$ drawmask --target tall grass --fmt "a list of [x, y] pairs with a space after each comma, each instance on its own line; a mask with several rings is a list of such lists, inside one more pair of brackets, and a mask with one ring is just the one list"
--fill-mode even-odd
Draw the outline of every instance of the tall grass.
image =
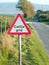
[[[34, 29], [33, 29], [32, 25], [28, 24], [29, 27], [31, 31], [31, 34], [29, 35], [22, 35], [22, 44], [21, 42], [22, 46], [22, 53], [21, 51], [22, 57], [22, 65], [49, 65], [49, 59], [45, 51], [43, 46], [42, 45], [40, 41], [35, 33]], [[1, 36], [0, 34], [0, 65], [19, 65], [18, 56], [18, 36], [16, 35], [8, 35], [7, 32], [3, 32]], [[8, 22], [9, 26], [11, 22]], [[4, 27], [3, 26], [3, 28], [4, 28]]]

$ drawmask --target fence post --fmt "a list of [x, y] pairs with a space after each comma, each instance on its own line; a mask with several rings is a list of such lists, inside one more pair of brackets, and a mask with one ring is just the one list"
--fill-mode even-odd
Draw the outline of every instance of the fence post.
[[5, 31], [6, 33], [6, 28], [7, 18], [6, 16], [5, 25]]
[[1, 35], [2, 33], [2, 20], [1, 22]]

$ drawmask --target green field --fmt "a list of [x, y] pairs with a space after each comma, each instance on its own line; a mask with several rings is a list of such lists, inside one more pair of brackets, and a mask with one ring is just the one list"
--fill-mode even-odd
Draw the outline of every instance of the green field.
[[[31, 24], [28, 24], [29, 27], [31, 31], [31, 34], [29, 35], [22, 35], [22, 54], [21, 52], [22, 56], [22, 65], [49, 65], [49, 58], [46, 53], [43, 46], [42, 45], [35, 32]], [[1, 34], [0, 37], [0, 65], [19, 65], [18, 56], [18, 35], [9, 35], [7, 34], [8, 28], [5, 33], [4, 31], [2, 34], [0, 33]], [[10, 20], [10, 22], [8, 21], [10, 25], [12, 17]], [[9, 18], [11, 17], [10, 15]], [[3, 20], [5, 23], [4, 19]], [[2, 17], [4, 17], [3, 15]], [[5, 20], [6, 20], [6, 19], [5, 18]]]
[[48, 25], [49, 25], [49, 22], [41, 22]]

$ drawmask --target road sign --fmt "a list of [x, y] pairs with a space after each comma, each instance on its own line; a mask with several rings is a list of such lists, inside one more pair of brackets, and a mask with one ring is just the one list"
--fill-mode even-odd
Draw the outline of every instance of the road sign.
[[15, 19], [8, 31], [8, 34], [18, 34], [18, 47], [19, 53], [18, 51], [19, 59], [19, 65], [22, 65], [22, 61], [21, 50], [21, 35], [24, 34], [30, 34], [31, 33], [29, 29], [22, 16], [20, 15], [22, 14], [18, 14]]
[[29, 29], [22, 16], [20, 15], [22, 14], [18, 14], [15, 19], [10, 28], [8, 31], [8, 34], [30, 34], [31, 33]]

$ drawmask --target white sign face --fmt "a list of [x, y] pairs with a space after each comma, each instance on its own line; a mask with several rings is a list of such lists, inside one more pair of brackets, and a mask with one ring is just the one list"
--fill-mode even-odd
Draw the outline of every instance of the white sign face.
[[8, 32], [8, 34], [30, 34], [30, 31], [28, 27], [23, 18], [20, 14], [18, 14], [11, 26]]
[[9, 32], [28, 32], [28, 31], [20, 18], [20, 16], [15, 23], [11, 31]]

